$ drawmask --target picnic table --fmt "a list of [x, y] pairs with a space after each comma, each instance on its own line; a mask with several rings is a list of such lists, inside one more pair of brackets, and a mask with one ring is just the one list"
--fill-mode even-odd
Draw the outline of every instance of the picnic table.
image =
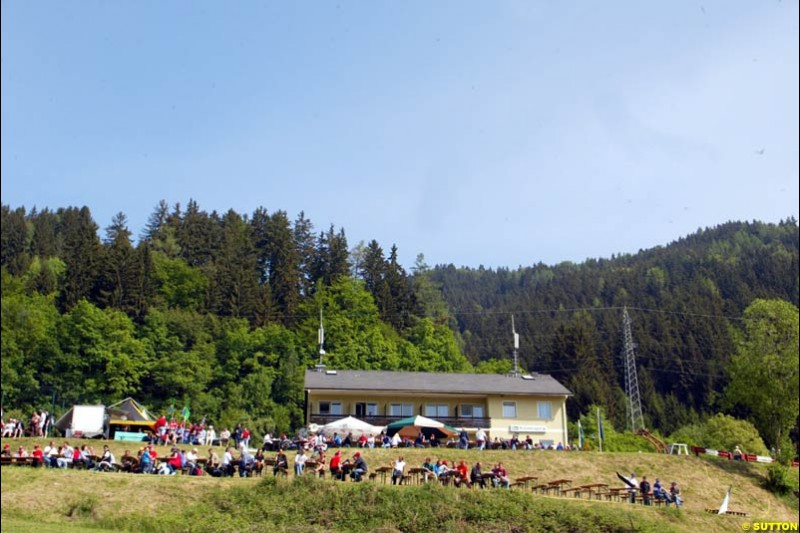
[[627, 498], [629, 489], [629, 487], [612, 487], [608, 489], [608, 497], [610, 501], [621, 501], [623, 497]]
[[564, 490], [564, 488], [572, 483], [572, 480], [566, 479], [557, 479], [559, 480], [554, 480], [547, 483], [550, 488], [548, 490], [555, 490], [556, 495], [560, 495]]
[[386, 480], [387, 474], [393, 471], [393, 468], [389, 466], [382, 466], [377, 468], [376, 468], [374, 472], [375, 474], [380, 475], [381, 479], [381, 483], [385, 484]]
[[[603, 491], [608, 488], [608, 484], [604, 483], [593, 483], [591, 484], [581, 485], [578, 489], [582, 492], [586, 492], [589, 496], [589, 500], [594, 496], [599, 500], [604, 492]], [[580, 497], [580, 494], [577, 496]]]
[[410, 480], [415, 484], [423, 484], [427, 482], [428, 474], [433, 475], [428, 469], [420, 467], [413, 467], [408, 470], [408, 475], [410, 476]]
[[521, 476], [523, 477], [516, 478], [511, 486], [520, 486], [524, 488], [527, 488], [530, 482], [539, 479], [535, 476]]

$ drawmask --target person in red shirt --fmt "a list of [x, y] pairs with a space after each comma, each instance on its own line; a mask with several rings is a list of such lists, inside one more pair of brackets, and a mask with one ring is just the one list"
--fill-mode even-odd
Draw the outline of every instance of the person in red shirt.
[[33, 458], [32, 466], [37, 467], [42, 465], [44, 461], [44, 457], [43, 452], [38, 444], [35, 444], [33, 450], [31, 454]]
[[367, 442], [367, 438], [366, 434], [363, 434], [359, 437], [358, 442], [358, 447], [364, 448], [365, 447]]
[[331, 476], [335, 479], [345, 480], [342, 474], [341, 463], [341, 452], [337, 450], [330, 462], [330, 468]]
[[456, 467], [455, 487], [459, 487], [463, 483], [465, 483], [467, 487], [471, 487], [468, 474], [469, 473], [469, 469], [467, 465], [463, 459], [462, 459]]

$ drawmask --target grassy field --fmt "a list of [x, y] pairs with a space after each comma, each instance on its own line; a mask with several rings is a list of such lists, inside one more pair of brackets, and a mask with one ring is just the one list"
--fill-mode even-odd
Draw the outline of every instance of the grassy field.
[[[312, 479], [253, 479], [174, 476], [170, 477], [6, 467], [2, 469], [2, 531], [102, 531], [485, 531], [731, 531], [746, 521], [797, 521], [798, 509], [796, 496], [778, 497], [762, 488], [767, 465], [726, 461], [713, 458], [682, 457], [637, 453], [422, 450], [363, 450], [371, 470], [403, 454], [410, 465], [420, 465], [427, 456], [456, 460], [463, 458], [470, 464], [480, 459], [487, 466], [503, 460], [512, 478], [533, 474], [544, 481], [561, 478], [573, 479], [573, 485], [596, 482], [619, 486], [614, 471], [637, 473], [667, 483], [674, 480], [680, 483], [687, 504], [680, 510], [536, 495], [522, 490], [471, 490], [437, 486], [394, 487], [371, 483], [354, 484]], [[748, 512], [751, 518], [720, 517], [704, 513], [704, 509], [718, 507], [729, 485], [733, 487], [730, 509]], [[118, 458], [131, 443], [110, 443]], [[6, 441], [15, 449], [21, 441], [29, 450], [36, 440]], [[792, 469], [791, 482], [797, 485], [797, 469]], [[93, 441], [96, 451], [102, 448], [102, 441]]]

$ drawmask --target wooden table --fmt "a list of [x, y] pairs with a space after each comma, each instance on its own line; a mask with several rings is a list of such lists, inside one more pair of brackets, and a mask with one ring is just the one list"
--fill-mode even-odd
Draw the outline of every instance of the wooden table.
[[375, 469], [375, 473], [380, 475], [381, 479], [381, 483], [385, 484], [386, 480], [387, 474], [393, 471], [393, 468], [388, 466], [382, 466]]
[[622, 500], [623, 496], [627, 497], [627, 493], [630, 487], [612, 487], [608, 489], [609, 500], [618, 501]]
[[608, 484], [602, 483], [593, 483], [591, 484], [582, 485], [578, 487], [582, 492], [586, 492], [589, 496], [590, 500], [594, 495], [598, 501], [601, 497], [603, 489], [608, 488]]
[[536, 481], [538, 478], [535, 476], [524, 476], [515, 479], [513, 486], [520, 486], [527, 490], [528, 484], [532, 481]]
[[411, 467], [408, 471], [411, 481], [415, 484], [424, 484], [427, 480], [427, 474], [431, 472], [425, 468], [419, 467]]
[[[554, 480], [547, 483], [550, 488], [556, 492], [556, 495], [560, 495], [565, 486], [571, 485], [572, 480], [566, 479], [557, 479], [559, 480]], [[549, 488], [548, 491], [549, 493]]]

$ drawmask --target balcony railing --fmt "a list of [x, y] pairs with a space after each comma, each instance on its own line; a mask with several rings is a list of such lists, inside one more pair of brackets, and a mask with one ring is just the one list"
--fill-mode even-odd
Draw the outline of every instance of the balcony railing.
[[[469, 428], [491, 428], [491, 419], [487, 417], [436, 417], [435, 420], [456, 428], [466, 427]], [[400, 419], [409, 417], [395, 416], [365, 416], [351, 415], [374, 426], [385, 426]], [[327, 414], [311, 414], [309, 418], [308, 423], [323, 425], [339, 420], [347, 416], [346, 414], [333, 415]]]

